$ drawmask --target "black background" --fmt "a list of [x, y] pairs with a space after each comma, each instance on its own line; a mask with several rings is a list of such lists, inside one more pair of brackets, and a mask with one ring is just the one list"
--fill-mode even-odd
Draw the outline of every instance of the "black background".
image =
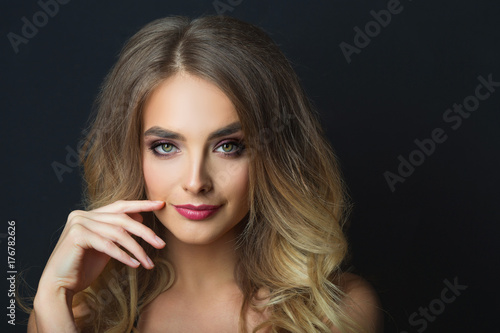
[[[500, 139], [499, 135], [500, 87], [455, 129], [443, 119], [445, 111], [474, 93], [480, 76], [500, 82], [500, 6], [497, 1], [475, 0], [400, 0], [400, 13], [392, 15], [390, 23], [372, 36], [368, 45], [352, 55], [349, 64], [339, 45], [344, 42], [354, 45], [355, 27], [364, 30], [366, 23], [374, 20], [369, 11], [387, 9], [388, 1], [299, 1], [221, 0], [234, 3], [225, 13], [261, 26], [271, 35], [292, 62], [307, 92], [320, 113], [326, 132], [339, 158], [354, 204], [349, 235], [355, 270], [373, 283], [385, 308], [385, 332], [497, 332], [498, 305], [499, 219], [497, 204], [500, 200], [498, 175]], [[217, 13], [213, 1], [73, 1], [59, 6], [58, 12], [15, 52], [7, 36], [11, 32], [22, 36], [23, 16], [33, 23], [33, 16], [42, 9], [36, 0], [4, 1], [0, 4], [1, 40], [1, 145], [2, 165], [0, 239], [0, 271], [5, 271], [0, 287], [1, 331], [22, 332], [27, 328], [21, 324], [26, 318], [18, 308], [15, 328], [7, 324], [7, 221], [16, 220], [16, 270], [27, 272], [26, 280], [34, 289], [69, 212], [80, 207], [81, 190], [79, 169], [67, 158], [68, 150], [77, 150], [78, 142], [100, 84], [127, 38], [153, 19], [170, 15], [196, 16]], [[414, 141], [428, 139], [435, 128], [441, 128], [447, 136], [446, 142], [436, 144], [434, 151], [392, 192], [384, 176], [385, 171], [398, 173], [399, 155], [407, 159], [417, 147]], [[467, 286], [455, 300], [439, 309], [439, 303], [445, 280]], [[411, 325], [410, 315], [431, 304], [443, 312], [426, 321]], [[70, 172], [57, 176], [53, 168], [54, 161], [66, 166]]]

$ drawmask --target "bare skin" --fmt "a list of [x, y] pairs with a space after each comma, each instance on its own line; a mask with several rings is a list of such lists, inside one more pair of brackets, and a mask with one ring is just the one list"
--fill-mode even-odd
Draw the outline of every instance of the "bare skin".
[[[193, 265], [176, 265], [177, 280], [171, 288], [156, 298], [145, 310], [140, 317], [138, 328], [140, 332], [204, 332], [211, 333], [238, 332], [238, 323], [242, 301], [242, 294], [235, 281], [233, 274], [234, 252], [232, 246], [234, 239], [232, 234], [227, 234], [226, 237], [221, 238], [217, 249], [201, 246], [197, 249], [192, 249], [188, 255], [184, 252], [172, 262], [189, 262]], [[252, 328], [258, 323], [255, 319], [258, 314], [250, 314], [249, 318], [250, 322], [248, 328]]]
[[[114, 222], [107, 226], [95, 221], [99, 214], [90, 214], [84, 217], [81, 211], [71, 215], [55, 249], [71, 249], [66, 253], [74, 253], [75, 265], [70, 269], [62, 269], [72, 258], [53, 253], [48, 262], [41, 279], [35, 301], [35, 311], [31, 314], [28, 326], [28, 333], [43, 332], [52, 332], [56, 326], [60, 332], [77, 332], [70, 304], [73, 296], [77, 291], [84, 289], [88, 282], [82, 281], [80, 272], [89, 268], [88, 263], [99, 261], [106, 262], [112, 257], [131, 267], [139, 267], [130, 257], [113, 246], [105, 239], [98, 237], [101, 230], [113, 228], [117, 231], [121, 228], [149, 240], [152, 245], [160, 249], [164, 246], [154, 242], [155, 236], [150, 229], [137, 222], [132, 221], [127, 217], [139, 211], [147, 211], [162, 208], [163, 203], [144, 201], [129, 202], [121, 201], [98, 209], [107, 212], [104, 216], [115, 215]], [[210, 327], [214, 327], [214, 332], [236, 332], [241, 302], [241, 294], [231, 279], [219, 285], [207, 286], [202, 294], [199, 289], [190, 290], [181, 284], [177, 284], [152, 302], [141, 316], [139, 327], [142, 332], [167, 332], [165, 323], [169, 323], [168, 328], [175, 332], [185, 332], [201, 327], [207, 332]], [[356, 311], [350, 311], [360, 324], [373, 332], [382, 332], [383, 322], [379, 309], [380, 304], [377, 296], [373, 289], [366, 281], [355, 275], [346, 273], [345, 286], [348, 295], [352, 298]], [[254, 313], [248, 315], [249, 329], [266, 318]], [[148, 267], [147, 258], [138, 251], [134, 254], [140, 258], [144, 266]], [[118, 243], [133, 253], [134, 248], [125, 246], [127, 240]], [[60, 273], [50, 277], [50, 273], [55, 271]], [[92, 273], [96, 276], [101, 272], [96, 270]], [[221, 327], [211, 326], [219, 322]], [[333, 333], [339, 332], [336, 328], [332, 328]], [[76, 276], [73, 281], [68, 276]], [[122, 230], [117, 234], [124, 234]], [[114, 236], [117, 240], [121, 236]], [[192, 318], [199, 318], [193, 322]], [[97, 213], [95, 210], [88, 213]], [[182, 326], [188, 324], [193, 326]]]
[[[74, 211], [69, 216], [64, 230], [47, 264], [40, 280], [27, 332], [78, 332], [74, 322], [74, 312], [79, 310], [70, 308], [73, 296], [87, 287], [97, 278], [111, 257], [135, 269], [140, 265], [148, 269], [155, 269], [143, 250], [130, 235], [137, 235], [157, 249], [165, 248], [164, 254], [175, 269], [176, 277], [174, 285], [148, 305], [139, 318], [138, 329], [142, 332], [237, 332], [242, 296], [233, 275], [236, 259], [234, 250], [238, 224], [248, 212], [248, 174], [249, 158], [243, 154], [238, 154], [238, 142], [244, 139], [243, 134], [235, 125], [239, 120], [233, 105], [219, 89], [207, 81], [182, 73], [167, 80], [153, 93], [144, 108], [142, 147], [142, 163], [148, 201], [119, 201], [92, 211]], [[381, 315], [376, 309], [378, 301], [372, 288], [359, 277], [349, 276], [345, 285], [355, 304], [357, 320], [365, 327], [377, 327]], [[184, 204], [221, 206], [212, 217], [200, 220], [193, 220], [180, 214], [175, 206]], [[152, 211], [165, 227], [163, 234], [157, 235], [142, 223], [140, 212]], [[249, 332], [265, 319], [265, 315], [252, 312], [247, 314]], [[128, 250], [134, 258], [126, 254], [119, 246]], [[380, 332], [374, 328], [369, 332]]]
[[[242, 296], [234, 278], [236, 233], [235, 227], [248, 211], [248, 174], [249, 160], [245, 153], [239, 154], [235, 142], [243, 139], [241, 128], [213, 140], [210, 135], [240, 121], [231, 101], [214, 85], [198, 78], [181, 73], [164, 82], [151, 97], [144, 109], [144, 129], [146, 134], [150, 128], [159, 128], [179, 132], [186, 140], [170, 140], [168, 146], [155, 149], [160, 155], [148, 153], [147, 148], [156, 140], [164, 140], [160, 135], [145, 135], [144, 140], [143, 169], [148, 197], [167, 201], [166, 207], [155, 214], [166, 227], [167, 259], [175, 268], [176, 280], [173, 286], [154, 300], [140, 317], [138, 330], [148, 332], [237, 332]], [[214, 217], [196, 222], [180, 216], [171, 206], [180, 203], [190, 203], [222, 205]], [[165, 174], [175, 174], [177, 177], [164, 177]], [[221, 149], [224, 142], [227, 152]]]
[[[92, 211], [74, 211], [69, 215], [66, 225], [56, 246], [47, 263], [39, 283], [38, 289], [34, 302], [34, 312], [30, 317], [28, 332], [53, 332], [56, 327], [58, 331], [69, 332], [76, 332], [71, 304], [74, 295], [89, 286], [92, 281], [100, 274], [109, 260], [113, 258], [131, 267], [137, 268], [140, 264], [149, 269], [153, 268], [144, 250], [130, 235], [133, 234], [142, 238], [153, 246], [159, 249], [164, 247], [165, 243], [149, 228], [143, 225], [140, 212], [152, 211], [160, 209], [164, 206], [164, 202], [145, 201], [119, 201]], [[135, 258], [131, 257], [117, 245], [121, 246], [133, 254]]]

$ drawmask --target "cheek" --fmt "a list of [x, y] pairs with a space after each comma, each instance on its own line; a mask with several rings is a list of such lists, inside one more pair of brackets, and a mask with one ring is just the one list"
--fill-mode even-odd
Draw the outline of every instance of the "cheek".
[[168, 195], [166, 189], [173, 188], [173, 176], [172, 178], [173, 171], [168, 168], [160, 163], [156, 163], [147, 159], [143, 160], [143, 172], [146, 190], [147, 197], [151, 200], [161, 200], [165, 199]]
[[237, 203], [242, 203], [246, 202], [248, 196], [249, 186], [248, 184], [249, 180], [249, 170], [248, 161], [244, 160], [234, 164], [226, 168], [224, 175], [224, 177], [221, 177], [222, 182], [219, 184], [224, 188], [228, 196], [228, 198], [232, 198], [236, 199]]

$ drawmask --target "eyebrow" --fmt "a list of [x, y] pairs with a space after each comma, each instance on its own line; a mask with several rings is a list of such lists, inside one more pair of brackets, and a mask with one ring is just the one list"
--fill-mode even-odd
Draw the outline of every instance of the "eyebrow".
[[[166, 139], [171, 139], [175, 140], [186, 141], [186, 138], [182, 135], [176, 132], [168, 130], [158, 126], [153, 126], [144, 132], [144, 136], [155, 136], [160, 137]], [[241, 124], [238, 122], [234, 122], [209, 134], [208, 141], [223, 136], [233, 134], [241, 130]]]

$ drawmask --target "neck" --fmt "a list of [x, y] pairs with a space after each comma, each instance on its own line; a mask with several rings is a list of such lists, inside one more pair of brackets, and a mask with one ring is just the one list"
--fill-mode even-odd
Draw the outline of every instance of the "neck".
[[167, 229], [166, 246], [165, 256], [175, 269], [176, 279], [173, 288], [187, 292], [201, 293], [235, 283], [234, 275], [234, 271], [237, 259], [235, 250], [237, 234], [236, 228], [228, 232], [219, 239], [209, 244], [191, 244], [185, 243], [176, 238]]

